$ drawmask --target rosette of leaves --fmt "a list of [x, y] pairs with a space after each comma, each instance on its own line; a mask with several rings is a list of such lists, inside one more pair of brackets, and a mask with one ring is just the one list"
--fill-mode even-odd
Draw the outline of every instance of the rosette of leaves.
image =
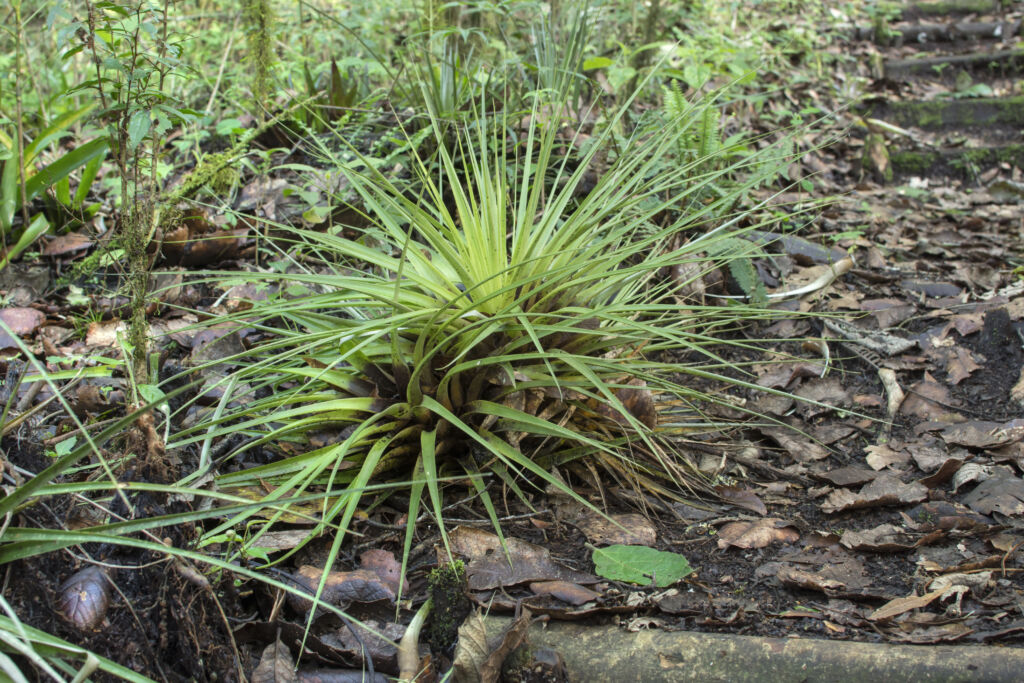
[[[501, 534], [488, 484], [497, 481], [528, 505], [527, 486], [554, 486], [585, 503], [556, 472], [598, 466], [620, 483], [676, 498], [710, 490], [672, 442], [681, 429], [708, 426], [701, 407], [721, 399], [700, 393], [687, 378], [739, 383], [722, 375], [730, 364], [716, 353], [722, 334], [772, 312], [754, 305], [682, 305], [675, 296], [690, 283], [663, 275], [672, 269], [699, 274], [726, 265], [708, 253], [736, 253], [713, 247], [761, 224], [737, 203], [754, 186], [763, 185], [791, 160], [770, 146], [720, 165], [673, 163], [676, 143], [654, 122], [621, 137], [626, 101], [585, 144], [570, 127], [568, 90], [536, 92], [530, 111], [488, 115], [482, 101], [467, 124], [454, 130], [431, 109], [431, 127], [438, 144], [432, 160], [413, 155], [414, 183], [400, 184], [383, 175], [369, 159], [335, 163], [359, 197], [361, 222], [320, 232], [289, 228], [288, 272], [246, 274], [280, 293], [235, 316], [238, 322], [268, 335], [264, 342], [223, 361], [236, 367], [222, 382], [224, 400], [169, 444], [173, 448], [234, 438], [235, 451], [217, 449], [236, 464], [215, 475], [220, 491], [252, 490], [277, 511], [234, 514], [207, 533], [210, 538], [249, 523], [247, 544], [258, 548], [260, 535], [286, 516], [280, 501], [315, 492], [322, 495], [308, 539], [333, 528], [332, 562], [365, 494], [402, 486], [408, 496], [407, 557], [418, 515], [426, 501], [445, 536], [441, 485], [454, 479], [473, 488]], [[580, 189], [589, 168], [608, 164], [589, 192]], [[728, 174], [730, 192], [707, 194], [706, 188]]]

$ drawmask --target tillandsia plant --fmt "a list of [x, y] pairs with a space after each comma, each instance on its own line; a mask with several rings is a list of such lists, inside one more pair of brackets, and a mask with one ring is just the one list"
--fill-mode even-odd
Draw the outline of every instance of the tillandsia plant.
[[[179, 433], [171, 448], [231, 437], [241, 445], [225, 454], [239, 465], [216, 476], [220, 491], [261, 490], [267, 504], [314, 490], [325, 494], [309, 538], [333, 529], [332, 563], [370, 482], [395, 482], [409, 493], [404, 565], [425, 494], [446, 543], [440, 484], [452, 477], [469, 482], [501, 534], [488, 482], [495, 479], [530, 506], [527, 485], [552, 485], [581, 500], [555, 472], [598, 464], [620, 482], [679, 499], [710, 490], [672, 441], [684, 430], [708, 426], [701, 407], [721, 399], [694, 390], [686, 377], [743, 384], [721, 375], [729, 364], [713, 351], [719, 334], [773, 313], [754, 305], [683, 305], [674, 297], [688, 284], [662, 275], [686, 264], [698, 275], [721, 264], [705, 257], [711, 247], [759, 225], [739, 204], [752, 188], [772, 180], [790, 160], [773, 147], [721, 164], [675, 162], [676, 142], [657, 125], [640, 125], [624, 140], [616, 134], [632, 101], [626, 101], [586, 143], [571, 127], [569, 88], [581, 62], [579, 50], [568, 50], [547, 81], [564, 87], [534, 92], [529, 110], [487, 114], [488, 101], [478, 101], [467, 124], [452, 130], [431, 110], [437, 166], [414, 156], [415, 184], [396, 185], [366, 160], [334, 161], [360, 199], [364, 226], [338, 226], [324, 233], [293, 228], [288, 273], [266, 273], [265, 283], [280, 294], [235, 317], [240, 325], [254, 326], [270, 337], [266, 342], [226, 360], [239, 368], [222, 382], [224, 400], [201, 421]], [[255, 520], [250, 513], [231, 516], [207, 534], [216, 536], [249, 521], [249, 545], [284, 516], [280, 511]], [[701, 194], [712, 183], [743, 170], [726, 195]], [[583, 178], [597, 162], [610, 164], [591, 190], [581, 191]], [[265, 465], [244, 467], [254, 448], [274, 455]], [[301, 263], [329, 264], [325, 273]], [[669, 362], [667, 353], [693, 360]]]

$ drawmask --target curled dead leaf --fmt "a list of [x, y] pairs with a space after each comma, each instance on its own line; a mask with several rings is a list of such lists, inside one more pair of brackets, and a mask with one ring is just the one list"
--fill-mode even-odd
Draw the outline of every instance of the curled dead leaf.
[[408, 582], [401, 583], [401, 565], [396, 559], [392, 552], [381, 549], [371, 549], [364, 552], [360, 557], [360, 569], [371, 571], [380, 577], [396, 595], [400, 592], [408, 594], [409, 588]]
[[737, 486], [716, 486], [715, 489], [722, 499], [724, 501], [731, 504], [754, 512], [760, 515], [764, 515], [768, 512], [765, 505], [757, 495], [752, 490]]
[[[22, 307], [8, 307], [0, 310], [0, 318], [15, 335], [23, 338], [33, 333], [45, 321], [45, 316], [42, 312], [32, 308]], [[16, 348], [17, 344], [6, 332], [0, 331], [0, 350], [5, 349]]]
[[799, 540], [799, 532], [783, 520], [775, 518], [767, 518], [754, 521], [746, 521], [730, 522], [720, 529], [718, 533], [718, 546], [721, 550], [731, 546], [741, 548], [762, 548], [776, 542], [792, 544]]
[[[647, 427], [653, 429], [657, 423], [657, 414], [652, 393], [647, 387], [646, 382], [638, 378], [632, 378], [626, 382], [627, 386], [616, 389], [612, 392], [630, 415]], [[615, 406], [601, 402], [597, 407], [597, 412], [603, 416], [623, 425], [628, 425], [629, 421]]]
[[904, 504], [921, 502], [927, 498], [928, 488], [918, 482], [904, 483], [893, 475], [883, 474], [866, 485], [857, 494], [845, 489], [833, 491], [821, 508], [824, 512], [833, 513], [854, 509]]
[[[395, 594], [387, 584], [376, 573], [363, 569], [345, 572], [341, 571], [330, 571], [319, 600], [325, 603], [343, 607], [353, 602], [361, 602], [365, 603], [383, 600], [394, 602]], [[292, 578], [297, 585], [305, 589], [310, 596], [315, 595], [323, 575], [324, 570], [304, 564]], [[291, 606], [298, 611], [307, 611], [312, 605], [312, 600], [289, 594], [288, 599]]]
[[574, 583], [563, 581], [546, 581], [529, 583], [529, 589], [538, 595], [550, 595], [562, 601], [575, 606], [579, 606], [600, 598], [601, 594]]

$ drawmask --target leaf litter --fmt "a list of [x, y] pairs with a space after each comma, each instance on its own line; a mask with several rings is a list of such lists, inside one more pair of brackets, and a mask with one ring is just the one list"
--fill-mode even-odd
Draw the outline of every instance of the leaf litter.
[[[730, 457], [738, 434], [724, 433], [678, 445], [681, 451], [710, 456], [719, 500], [703, 509], [643, 500], [648, 516], [637, 515], [627, 496], [577, 473], [574, 486], [610, 514], [555, 514], [556, 502], [542, 499], [535, 510], [509, 501], [502, 537], [467, 524], [448, 532], [451, 552], [465, 560], [471, 598], [479, 604], [566, 619], [656, 611], [648, 626], [781, 636], [792, 634], [908, 642], [1020, 642], [1022, 635], [1021, 520], [1024, 515], [1024, 366], [1021, 349], [1024, 297], [1019, 273], [1001, 266], [1020, 250], [1020, 200], [1006, 200], [996, 188], [914, 177], [898, 187], [859, 177], [850, 148], [818, 153], [831, 156], [822, 189], [856, 187], [856, 200], [833, 204], [800, 243], [787, 235], [761, 234], [791, 260], [791, 283], [814, 280], [835, 251], [854, 254], [856, 267], [795, 307], [847, 316], [845, 325], [835, 327], [797, 317], [757, 332], [777, 337], [780, 362], [760, 363], [755, 383], [738, 399], [772, 420], [751, 419], [742, 436], [749, 445], [742, 460]], [[336, 627], [317, 629], [310, 646], [325, 660], [360, 662], [364, 651], [384, 672], [396, 670], [394, 647], [404, 630], [372, 604], [393, 605], [397, 595], [423, 596], [423, 573], [414, 569], [403, 587], [394, 553], [408, 524], [418, 525], [413, 563], [433, 565], [448, 552], [428, 528], [431, 519], [407, 520], [383, 504], [356, 520], [363, 551], [346, 559], [347, 570], [330, 570], [323, 600], [362, 616], [381, 636]], [[43, 338], [44, 323], [57, 322], [52, 308], [32, 301], [32, 307], [5, 307], [0, 316], [26, 344], [50, 345], [48, 367], [55, 372], [90, 349], [116, 347], [125, 327], [116, 316], [89, 324], [82, 339]], [[161, 238], [166, 263], [194, 267], [251, 257], [249, 228], [227, 230], [201, 215]], [[165, 308], [152, 310], [151, 323], [166, 354], [174, 342], [189, 352], [179, 362], [192, 366], [228, 358], [247, 346], [259, 332], [234, 321], [199, 335], [187, 328], [195, 322]], [[92, 629], [103, 620], [92, 609], [108, 601], [90, 597], [105, 581], [64, 570], [69, 592], [60, 604], [80, 629]], [[241, 208], [273, 217], [296, 209], [283, 190], [288, 180], [259, 177], [243, 189]], [[235, 284], [203, 293], [221, 302], [206, 308], [212, 314], [244, 314], [253, 300], [281, 294]], [[252, 680], [291, 680], [293, 663], [285, 648], [252, 625], [266, 647]], [[101, 415], [125, 399], [99, 384], [84, 384], [71, 397], [77, 413]], [[613, 391], [631, 418], [655, 425], [655, 397], [639, 382]], [[306, 548], [298, 550], [293, 581], [314, 593], [325, 569]], [[93, 243], [83, 235], [53, 239], [43, 253], [73, 260]], [[283, 606], [288, 637], [298, 641], [309, 602], [293, 597]], [[515, 631], [500, 645], [478, 644], [477, 674], [493, 675], [492, 653], [519, 646]], [[306, 534], [281, 531], [261, 545], [269, 552], [292, 551]], [[882, 370], [892, 371], [904, 397], [889, 416]], [[795, 404], [757, 388], [787, 390], [809, 402]], [[1022, 170], [1010, 167], [1000, 171], [1017, 183]], [[610, 410], [605, 417], [627, 423], [627, 415]], [[13, 339], [3, 338], [5, 351], [17, 347]], [[702, 288], [701, 296], [714, 297], [714, 286]], [[222, 399], [210, 388], [209, 406]], [[879, 427], [891, 418], [891, 432]]]

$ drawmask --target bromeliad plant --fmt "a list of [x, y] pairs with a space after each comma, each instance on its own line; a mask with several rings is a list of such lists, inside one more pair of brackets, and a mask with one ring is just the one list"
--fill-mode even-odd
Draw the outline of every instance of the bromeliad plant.
[[[242, 463], [249, 448], [269, 449], [277, 455], [269, 463], [217, 475], [220, 490], [261, 491], [267, 504], [312, 491], [326, 492], [310, 537], [333, 528], [335, 556], [370, 482], [397, 481], [409, 491], [405, 562], [425, 491], [445, 541], [440, 484], [451, 477], [470, 482], [501, 535], [487, 481], [493, 477], [529, 505], [526, 484], [550, 484], [581, 500], [555, 471], [597, 463], [621, 482], [675, 498], [708, 489], [689, 462], [672, 448], [672, 432], [701, 424], [701, 402], [719, 400], [687, 385], [686, 376], [726, 381], [720, 374], [728, 364], [713, 351], [719, 333], [772, 313], [754, 306], [681, 305], [675, 297], [689, 282], [662, 276], [668, 271], [701, 273], [722, 264], [706, 257], [715, 246], [759, 225], [738, 203], [754, 187], [771, 179], [790, 161], [769, 146], [741, 160], [676, 162], [676, 141], [656, 126], [640, 126], [625, 140], [618, 136], [627, 101], [586, 144], [569, 126], [569, 79], [552, 78], [567, 87], [535, 92], [530, 110], [487, 116], [482, 102], [456, 134], [431, 110], [437, 165], [415, 156], [415, 185], [397, 186], [366, 160], [334, 162], [358, 194], [367, 227], [338, 227], [325, 233], [292, 229], [295, 249], [287, 254], [292, 272], [265, 275], [267, 284], [283, 294], [237, 316], [271, 336], [267, 342], [225, 361], [242, 366], [223, 382], [224, 398], [207, 419], [180, 433], [172, 448], [232, 437], [244, 444], [229, 455]], [[284, 512], [256, 518], [250, 512], [234, 515], [207, 533], [211, 539], [248, 522], [247, 543], [253, 548]], [[745, 168], [749, 174], [723, 194], [706, 193], [706, 187]], [[579, 190], [589, 168], [609, 164], [589, 193]], [[555, 67], [572, 74], [580, 62], [575, 52]], [[298, 265], [311, 259], [330, 272], [315, 272]], [[658, 415], [657, 406], [672, 404], [677, 415]]]
[[[336, 552], [369, 482], [390, 478], [411, 483], [406, 553], [425, 490], [444, 535], [440, 482], [449, 476], [468, 478], [501, 533], [485, 481], [491, 474], [526, 501], [524, 481], [566, 486], [552, 471], [591, 458], [625, 483], [640, 483], [668, 497], [705, 487], [688, 462], [673, 451], [667, 429], [672, 418], [658, 418], [653, 404], [672, 401], [696, 419], [704, 397], [678, 379], [687, 375], [716, 379], [725, 364], [711, 349], [716, 333], [770, 313], [752, 306], [682, 306], [671, 296], [687, 283], [657, 276], [671, 267], [691, 262], [710, 270], [709, 248], [740, 233], [736, 199], [786, 163], [769, 149], [743, 162], [754, 174], [691, 212], [676, 215], [674, 209], [725, 173], [736, 175], [738, 161], [699, 175], [705, 160], [670, 166], [675, 140], [637, 129], [589, 194], [576, 193], [587, 169], [613, 140], [614, 120], [576, 159], [561, 130], [567, 101], [538, 95], [521, 138], [508, 137], [510, 115], [491, 122], [480, 110], [450, 151], [443, 125], [434, 117], [438, 168], [416, 159], [420, 193], [412, 197], [368, 165], [337, 165], [360, 196], [369, 226], [356, 237], [351, 229], [323, 233], [293, 230], [299, 249], [333, 265], [330, 273], [268, 274], [282, 292], [304, 287], [309, 294], [269, 300], [244, 315], [273, 336], [268, 342], [229, 361], [244, 366], [226, 380], [226, 397], [210, 419], [180, 434], [175, 447], [239, 434], [251, 437], [233, 455], [258, 446], [278, 450], [279, 460], [217, 477], [221, 489], [268, 486], [267, 503], [313, 489], [330, 491], [311, 537], [330, 526], [337, 528]], [[661, 353], [683, 351], [700, 360], [688, 365], [660, 362]], [[306, 450], [310, 434], [335, 429], [335, 442]], [[238, 514], [208, 533], [219, 535], [251, 518]], [[248, 537], [258, 547], [260, 531]]]

